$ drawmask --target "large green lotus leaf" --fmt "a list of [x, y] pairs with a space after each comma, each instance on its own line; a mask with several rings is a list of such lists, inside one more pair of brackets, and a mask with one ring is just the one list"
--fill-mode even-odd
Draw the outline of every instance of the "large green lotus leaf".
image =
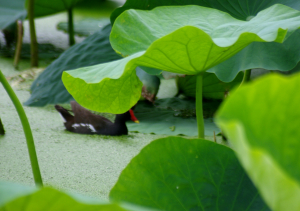
[[[243, 72], [240, 72], [237, 76], [233, 81], [229, 83], [225, 83], [221, 81], [217, 78], [215, 74], [209, 73], [207, 73], [207, 72], [203, 74], [203, 93], [202, 93], [204, 98], [213, 99], [223, 99], [226, 94], [227, 93], [234, 87], [240, 84], [243, 78]], [[184, 77], [177, 77], [176, 79], [176, 83], [180, 93], [184, 94], [186, 96], [191, 97], [195, 97], [196, 93], [196, 76], [186, 76]]]
[[71, 193], [64, 193], [60, 191], [56, 190], [52, 188], [46, 187], [38, 189], [37, 188], [25, 186], [8, 182], [0, 182], [0, 211], [17, 211], [26, 210], [35, 211], [46, 210], [53, 211], [62, 210], [69, 211], [80, 210], [93, 211], [97, 210], [102, 211], [127, 211], [149, 211], [149, 209], [129, 204], [119, 205], [117, 204], [104, 202], [100, 200], [77, 194]]
[[[195, 100], [182, 99], [178, 98], [166, 98], [162, 99], [156, 100], [154, 105], [149, 103], [140, 101], [136, 106], [134, 110], [135, 115], [140, 123], [138, 124], [131, 122], [126, 122], [129, 131], [137, 131], [143, 133], [147, 133], [169, 135], [179, 135], [196, 136], [198, 135], [196, 115], [195, 106]], [[204, 117], [205, 131], [206, 136], [212, 136], [219, 133], [220, 129], [215, 125], [213, 121], [212, 116], [217, 109], [220, 103], [218, 102], [203, 102]]]
[[142, 83], [137, 76], [135, 71], [127, 71], [123, 74], [118, 70], [124, 68], [129, 69], [133, 68], [134, 70], [138, 66], [125, 67], [127, 63], [138, 55], [133, 55], [120, 60], [115, 61], [108, 63], [92, 66], [80, 68], [72, 71], [63, 72], [63, 77], [62, 75], [63, 82], [69, 92], [79, 104], [91, 110], [112, 113], [124, 113], [134, 106], [141, 95]]
[[[208, 71], [216, 74], [219, 79], [225, 82], [229, 82], [233, 80], [239, 71], [255, 68], [261, 68], [271, 70], [277, 70], [286, 71], [292, 69], [300, 60], [300, 53], [299, 55], [300, 43], [298, 38], [300, 34], [299, 30], [298, 33], [294, 34], [283, 43], [283, 45], [275, 43], [253, 43], [251, 44], [231, 58], [208, 70]], [[245, 0], [229, 0], [225, 2], [217, 0], [151, 0], [145, 1], [131, 0], [127, 0], [123, 6], [117, 9], [112, 13], [111, 18], [112, 23], [123, 11], [133, 8], [134, 9], [150, 10], [158, 6], [173, 5], [197, 5], [214, 8], [228, 13], [238, 19], [245, 20], [257, 15], [258, 12], [277, 3], [283, 4], [298, 10], [300, 10], [300, 1], [296, 0], [265, 0], [261, 1]], [[232, 70], [229, 72], [226, 70]]]
[[111, 61], [116, 60], [121, 58], [111, 47], [109, 40], [109, 34], [111, 30], [110, 24], [108, 24], [99, 31], [95, 33], [87, 38], [82, 42], [71, 47], [62, 54], [61, 53], [60, 57], [50, 64], [43, 72], [33, 83], [31, 87], [31, 96], [25, 103], [25, 105], [32, 106], [43, 106], [49, 104], [65, 103], [73, 100], [72, 96], [68, 92], [64, 86], [61, 79], [62, 73], [65, 70], [70, 70], [82, 67]]
[[[214, 57], [213, 62], [217, 64], [232, 56], [254, 41], [269, 42], [273, 41], [282, 42], [299, 27], [300, 18], [299, 17], [300, 12], [283, 5], [274, 5], [269, 8], [262, 11], [255, 17], [248, 21], [237, 20], [228, 14], [215, 9], [191, 5], [192, 6], [168, 7], [160, 7], [156, 8], [151, 11], [133, 10], [129, 10], [120, 15], [113, 26], [110, 38], [113, 48], [118, 52], [125, 56], [129, 55], [152, 48], [151, 44], [155, 41], [168, 37], [169, 39], [164, 40], [165, 44], [162, 48], [157, 49], [176, 65], [177, 69], [182, 68], [181, 63], [190, 66], [189, 74], [209, 69], [212, 62], [209, 57]], [[163, 49], [170, 45], [173, 51], [183, 51], [190, 54], [188, 63], [187, 58], [183, 58], [179, 61], [173, 60], [169, 52], [171, 49]], [[201, 42], [205, 44], [199, 44], [199, 40], [195, 39], [196, 34], [203, 32], [209, 36]], [[194, 49], [202, 50], [204, 58], [200, 59]], [[232, 47], [223, 51], [221, 55], [217, 53], [219, 49], [217, 47], [228, 47]], [[208, 37], [217, 46], [215, 47], [208, 41]], [[184, 29], [195, 28], [194, 32]], [[173, 69], [167, 66], [166, 70]], [[208, 17], [210, 21], [207, 22]]]
[[138, 0], [127, 0], [123, 6], [115, 10], [111, 15], [111, 22], [113, 23], [118, 16], [126, 10], [131, 9], [150, 10], [154, 8], [160, 6], [181, 5], [196, 5], [208, 7], [217, 9], [228, 13], [234, 17], [238, 19], [245, 20], [250, 16], [255, 16], [260, 11], [275, 4], [283, 4], [298, 10], [300, 10], [300, 2], [297, 0], [229, 0], [225, 1], [215, 0], [146, 0], [142, 1]]
[[0, 0], [0, 30], [1, 30], [7, 27], [15, 22], [19, 19], [23, 20], [27, 16], [27, 12], [24, 6], [25, 2], [25, 0]]
[[216, 117], [218, 125], [223, 129], [237, 153], [239, 159], [267, 203], [274, 210], [300, 210], [300, 205], [299, 201], [300, 193], [300, 162], [299, 158], [300, 150], [300, 132], [299, 128], [300, 122], [300, 97], [298, 94], [300, 86], [300, 74], [293, 75], [288, 77], [272, 74], [241, 87], [231, 94], [219, 111]]
[[[72, 9], [80, 0], [51, 0], [53, 1], [45, 0], [35, 0], [34, 3], [34, 13], [35, 17], [37, 17], [49, 15], [70, 9]], [[30, 0], [26, 0], [26, 4], [25, 2], [26, 8], [28, 5], [28, 1]]]
[[141, 150], [141, 151], [127, 166], [122, 172], [117, 182], [110, 192], [110, 198], [117, 201], [125, 201], [150, 207], [168, 211], [195, 210], [269, 210], [264, 203], [250, 180], [239, 163], [234, 153], [230, 148], [202, 139], [186, 139], [179, 137], [168, 137], [161, 139], [155, 140]]
[[[83, 70], [68, 71], [63, 73], [63, 81], [68, 90], [79, 103], [90, 109], [102, 112], [121, 113], [126, 112], [139, 98], [138, 91], [133, 88], [140, 89], [134, 71], [137, 66], [149, 67], [183, 74], [194, 75], [203, 72], [229, 58], [252, 42], [282, 42], [294, 31], [300, 26], [300, 12], [283, 5], [275, 5], [259, 13], [259, 14], [249, 21], [240, 21], [223, 12], [213, 9], [197, 6], [169, 7], [158, 7], [151, 11], [141, 11], [129, 10], [120, 15], [114, 24], [110, 38], [113, 48], [125, 56], [130, 55], [122, 60], [91, 67], [87, 67]], [[123, 86], [129, 81], [133, 82], [131, 86]], [[87, 90], [96, 91], [95, 93], [86, 93]], [[111, 89], [113, 94], [108, 93]], [[121, 95], [123, 92], [126, 96]]]

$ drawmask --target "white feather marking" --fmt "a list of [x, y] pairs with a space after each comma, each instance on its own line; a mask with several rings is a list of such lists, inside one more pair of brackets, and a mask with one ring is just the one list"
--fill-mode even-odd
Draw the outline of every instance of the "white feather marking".
[[76, 123], [71, 126], [76, 129], [78, 127], [88, 127], [91, 131], [92, 132], [96, 132], [95, 128], [92, 126], [94, 125], [81, 123], [79, 124]]
[[88, 126], [92, 132], [96, 132], [95, 128], [92, 126], [94, 125], [88, 124]]
[[76, 123], [72, 125], [73, 128], [80, 127], [80, 125]]

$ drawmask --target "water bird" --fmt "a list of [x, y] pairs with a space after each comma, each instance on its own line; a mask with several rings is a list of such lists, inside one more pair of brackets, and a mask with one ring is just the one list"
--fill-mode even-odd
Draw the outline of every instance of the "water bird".
[[[128, 130], [125, 122], [131, 120], [138, 123], [138, 121], [134, 114], [132, 109], [122, 114], [117, 114], [114, 122], [112, 122], [108, 119], [102, 116], [94, 114], [80, 105], [75, 101], [70, 102], [72, 110], [68, 110], [59, 105], [55, 105], [55, 108], [59, 113], [62, 117], [64, 121], [64, 125], [66, 129], [71, 132], [83, 134], [94, 134], [115, 136], [128, 135]], [[70, 114], [71, 111], [74, 115]]]

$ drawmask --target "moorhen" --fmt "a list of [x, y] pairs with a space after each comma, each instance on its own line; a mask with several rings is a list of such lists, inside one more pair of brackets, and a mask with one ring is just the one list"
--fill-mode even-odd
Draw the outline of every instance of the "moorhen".
[[117, 114], [114, 123], [106, 118], [99, 115], [94, 114], [88, 110], [79, 105], [76, 101], [70, 102], [72, 108], [71, 112], [75, 115], [70, 114], [68, 110], [58, 105], [55, 105], [56, 110], [60, 113], [63, 119], [66, 130], [76, 133], [85, 134], [97, 134], [115, 136], [123, 135], [127, 135], [128, 131], [127, 127], [125, 123], [126, 121], [131, 120], [138, 123], [138, 121], [131, 109], [125, 113], [121, 114]]

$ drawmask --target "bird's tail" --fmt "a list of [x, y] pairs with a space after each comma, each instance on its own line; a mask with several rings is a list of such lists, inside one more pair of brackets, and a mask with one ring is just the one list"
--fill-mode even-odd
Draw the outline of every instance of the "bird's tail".
[[61, 106], [57, 105], [55, 105], [55, 108], [59, 113], [62, 117], [65, 123], [66, 122], [70, 122], [74, 120], [74, 116], [68, 112], [70, 111], [66, 109]]

